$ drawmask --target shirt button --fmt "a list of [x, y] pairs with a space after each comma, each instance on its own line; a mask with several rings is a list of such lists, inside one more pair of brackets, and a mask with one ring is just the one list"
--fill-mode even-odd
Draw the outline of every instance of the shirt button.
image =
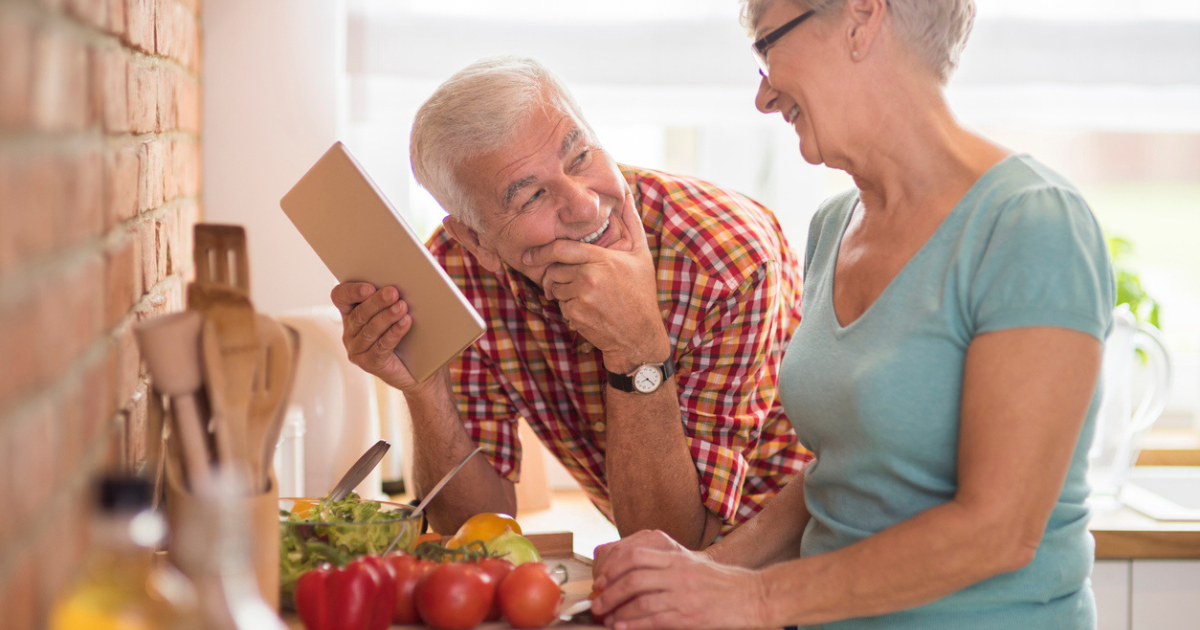
[[605, 431], [606, 427], [605, 423], [602, 421], [598, 421], [593, 423], [592, 427], [595, 433], [602, 433]]
[[592, 352], [594, 350], [594, 346], [590, 342], [584, 341], [577, 346], [577, 352], [580, 354], [584, 354]]

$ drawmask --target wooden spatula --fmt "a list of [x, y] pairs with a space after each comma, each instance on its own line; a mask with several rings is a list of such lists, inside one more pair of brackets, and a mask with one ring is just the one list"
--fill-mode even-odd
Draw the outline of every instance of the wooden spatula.
[[227, 284], [241, 290], [244, 294], [249, 295], [249, 273], [245, 232], [243, 227], [238, 225], [206, 224], [202, 223], [194, 225], [194, 246], [193, 257], [197, 281]]
[[294, 365], [298, 342], [285, 327], [270, 317], [259, 314], [257, 318], [257, 333], [261, 344], [256, 373], [249, 403], [246, 428], [247, 454], [251, 461], [253, 477], [265, 492], [270, 483], [270, 475], [275, 446], [278, 441], [286, 406], [294, 379]]
[[211, 411], [211, 429], [216, 438], [218, 454], [223, 463], [253, 468], [251, 456], [247, 450], [246, 433], [248, 408], [260, 349], [257, 332], [256, 316], [248, 296], [229, 285], [195, 282], [188, 286], [188, 308], [202, 313], [205, 319], [201, 343], [206, 385]]

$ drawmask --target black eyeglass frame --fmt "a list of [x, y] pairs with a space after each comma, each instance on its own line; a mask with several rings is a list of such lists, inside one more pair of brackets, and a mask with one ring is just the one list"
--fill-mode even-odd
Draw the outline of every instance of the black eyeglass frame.
[[760, 68], [760, 73], [764, 78], [769, 75], [767, 60], [767, 52], [771, 46], [800, 24], [816, 13], [816, 10], [809, 10], [792, 20], [773, 30], [752, 44], [752, 51]]

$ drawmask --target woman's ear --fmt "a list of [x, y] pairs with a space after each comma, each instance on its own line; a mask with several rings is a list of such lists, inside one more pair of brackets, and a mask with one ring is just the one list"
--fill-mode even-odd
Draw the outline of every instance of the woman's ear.
[[888, 10], [887, 0], [847, 0], [846, 10], [850, 18], [850, 24], [847, 33], [847, 43], [850, 56], [855, 60], [861, 60], [866, 58], [874, 46], [879, 35], [884, 18]]
[[491, 247], [483, 242], [478, 232], [464, 222], [452, 216], [446, 216], [443, 220], [443, 226], [455, 240], [465, 247], [485, 268], [494, 273], [498, 272], [501, 267], [501, 260], [498, 253]]

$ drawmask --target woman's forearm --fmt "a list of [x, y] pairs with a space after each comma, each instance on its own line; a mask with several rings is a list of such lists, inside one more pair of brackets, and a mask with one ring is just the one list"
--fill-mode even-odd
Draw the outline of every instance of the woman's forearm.
[[996, 575], [1018, 569], [1032, 560], [1035, 550], [1024, 545], [1011, 518], [951, 502], [928, 511], [843, 549], [765, 568], [761, 577], [770, 591], [767, 600], [775, 608], [767, 614], [780, 625], [820, 623], [852, 617], [881, 615], [929, 603]]
[[794, 477], [773, 499], [768, 502], [760, 513], [731, 531], [727, 536], [703, 552], [707, 556], [720, 563], [751, 568], [759, 568], [798, 557], [801, 537], [810, 517], [804, 502], [803, 471]]

